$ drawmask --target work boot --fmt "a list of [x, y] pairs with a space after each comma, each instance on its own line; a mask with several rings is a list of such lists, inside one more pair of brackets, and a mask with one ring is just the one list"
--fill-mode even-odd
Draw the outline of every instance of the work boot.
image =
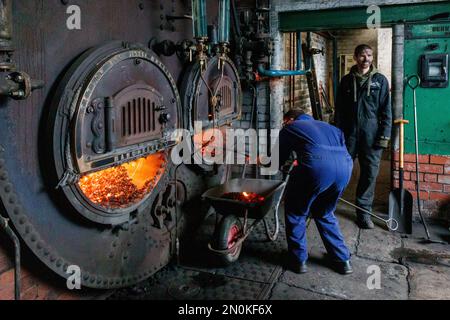
[[362, 229], [373, 229], [374, 227], [374, 223], [372, 222], [371, 217], [367, 214], [358, 214], [357, 217], [357, 225]]
[[304, 262], [291, 262], [289, 269], [293, 272], [299, 274], [303, 274], [307, 272], [308, 272], [307, 264], [305, 260]]
[[305, 261], [302, 262], [295, 258], [291, 255], [288, 255], [285, 259], [285, 261], [286, 269], [290, 270], [295, 273], [300, 274], [306, 273], [308, 270], [307, 266], [307, 262]]
[[350, 260], [346, 261], [334, 261], [334, 266], [336, 271], [341, 274], [345, 275], [352, 274], [353, 272], [353, 270], [352, 265]]

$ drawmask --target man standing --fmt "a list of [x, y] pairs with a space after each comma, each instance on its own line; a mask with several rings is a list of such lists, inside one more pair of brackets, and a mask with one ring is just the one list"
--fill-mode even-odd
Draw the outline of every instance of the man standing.
[[306, 263], [308, 258], [306, 231], [306, 220], [310, 214], [315, 220], [317, 227], [329, 256], [338, 272], [348, 274], [353, 272], [350, 260], [350, 254], [339, 228], [338, 221], [334, 215], [337, 202], [350, 179], [353, 165], [352, 159], [348, 153], [345, 145], [343, 133], [339, 129], [324, 122], [315, 120], [301, 111], [288, 111], [284, 118], [286, 124], [279, 134], [279, 146], [280, 164], [283, 165], [288, 159], [291, 153], [295, 151], [299, 165], [292, 170], [291, 177], [286, 188], [285, 208], [286, 230], [289, 254], [289, 266], [295, 273], [303, 273], [307, 271]]
[[[361, 171], [356, 194], [356, 204], [371, 213], [376, 181], [379, 171], [379, 167], [383, 149], [387, 148], [391, 136], [392, 118], [389, 84], [387, 78], [378, 72], [373, 65], [373, 51], [370, 46], [363, 44], [356, 47], [354, 54], [354, 58], [357, 64], [351, 68], [351, 72], [342, 78], [337, 95], [335, 120], [336, 126], [344, 132], [347, 148], [353, 160], [358, 156]], [[357, 210], [357, 223], [360, 228], [370, 229], [375, 227], [368, 213]]]

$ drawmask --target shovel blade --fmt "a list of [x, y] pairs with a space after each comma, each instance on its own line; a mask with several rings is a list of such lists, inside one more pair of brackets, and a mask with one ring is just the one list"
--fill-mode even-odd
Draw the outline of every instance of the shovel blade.
[[413, 199], [412, 195], [408, 190], [403, 190], [403, 201], [401, 198], [401, 189], [395, 189], [390, 193], [389, 198], [389, 219], [395, 219], [398, 223], [398, 229], [394, 231], [401, 233], [412, 234], [412, 221]]

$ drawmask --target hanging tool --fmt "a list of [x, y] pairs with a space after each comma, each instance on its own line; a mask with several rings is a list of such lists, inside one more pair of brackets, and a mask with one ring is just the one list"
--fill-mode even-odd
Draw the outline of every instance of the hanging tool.
[[20, 241], [18, 237], [14, 231], [9, 224], [9, 220], [0, 215], [0, 230], [4, 230], [7, 235], [11, 240], [14, 244], [15, 256], [14, 278], [15, 300], [21, 300], [21, 295], [20, 291], [21, 289], [21, 256]]
[[311, 32], [307, 32], [307, 43], [302, 45], [303, 56], [305, 57], [305, 67], [309, 70], [306, 74], [311, 104], [312, 112], [315, 120], [323, 120], [322, 107], [320, 97], [319, 88], [317, 82], [317, 78], [313, 56], [315, 54], [323, 52], [323, 51], [313, 48], [311, 48]]
[[390, 192], [389, 199], [389, 218], [396, 218], [399, 224], [399, 228], [396, 230], [397, 232], [411, 234], [412, 232], [412, 209], [413, 199], [412, 195], [409, 191], [405, 190], [403, 186], [404, 174], [403, 170], [404, 166], [404, 125], [410, 122], [403, 119], [399, 119], [394, 121], [395, 124], [399, 124], [400, 133], [399, 142], [400, 146], [399, 155], [399, 189], [396, 189]]
[[[423, 225], [426, 233], [426, 239], [424, 239], [424, 243], [435, 243], [448, 244], [445, 242], [431, 239], [428, 227], [421, 210], [420, 197], [420, 193], [419, 170], [419, 158], [418, 135], [417, 115], [416, 94], [416, 89], [420, 86], [421, 80], [418, 75], [413, 75], [407, 78], [407, 85], [412, 89], [413, 93], [413, 99], [414, 121], [415, 143], [416, 165], [416, 179], [417, 201], [418, 211]], [[416, 79], [415, 83], [414, 83], [413, 79]]]
[[399, 225], [398, 221], [396, 219], [392, 218], [384, 219], [377, 215], [373, 214], [373, 213], [358, 206], [344, 199], [340, 198], [339, 199], [339, 200], [359, 210], [364, 212], [377, 219], [385, 223], [389, 230], [390, 229], [391, 231], [395, 231], [398, 229]]

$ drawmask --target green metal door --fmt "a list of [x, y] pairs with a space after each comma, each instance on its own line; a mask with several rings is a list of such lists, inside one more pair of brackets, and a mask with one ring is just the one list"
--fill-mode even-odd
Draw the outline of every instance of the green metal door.
[[[425, 88], [419, 87], [416, 89], [419, 144], [419, 150], [421, 154], [427, 154], [450, 155], [450, 86], [446, 88]], [[405, 30], [404, 69], [405, 79], [410, 76], [415, 74], [419, 75], [420, 69], [420, 59], [423, 54], [438, 53], [445, 53], [450, 54], [450, 22], [445, 23], [406, 25]], [[407, 86], [405, 86], [404, 93], [404, 117], [411, 122], [405, 128], [405, 153], [415, 153], [414, 141], [413, 91]]]

